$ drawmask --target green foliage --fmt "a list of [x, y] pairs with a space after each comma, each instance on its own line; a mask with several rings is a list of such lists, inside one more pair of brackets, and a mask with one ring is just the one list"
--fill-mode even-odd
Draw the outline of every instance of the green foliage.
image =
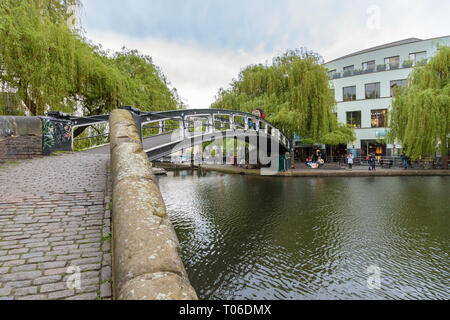
[[9, 92], [3, 89], [3, 92], [0, 92], [0, 115], [6, 115], [23, 116], [25, 115], [22, 109], [23, 109], [20, 102], [15, 93], [11, 92]]
[[27, 1], [2, 0], [0, 4], [0, 52], [0, 66], [3, 71], [0, 75], [0, 80], [11, 88], [17, 89], [17, 95], [25, 104], [32, 114], [43, 114], [45, 110], [45, 105], [59, 105], [70, 87], [69, 80], [73, 74], [67, 74], [73, 58], [68, 49], [73, 48], [73, 35], [63, 20], [63, 6], [60, 1]]
[[85, 116], [102, 114], [122, 105], [132, 105], [143, 110], [158, 110], [175, 109], [183, 106], [175, 89], [170, 91], [165, 77], [159, 69], [153, 65], [151, 58], [136, 51], [123, 49], [120, 53], [109, 54], [90, 42], [68, 26], [68, 21], [72, 15], [71, 6], [77, 4], [78, 0], [0, 0], [0, 69], [0, 82], [12, 91], [17, 91], [16, 96], [18, 100], [23, 102], [32, 115], [43, 115], [49, 107], [53, 109], [73, 113], [80, 105]]
[[240, 72], [238, 80], [234, 80], [228, 90], [220, 89], [216, 100], [210, 107], [215, 108], [234, 109], [246, 112], [250, 112], [258, 107], [265, 111], [267, 119], [289, 135], [297, 134], [302, 137], [304, 141], [312, 141], [316, 143], [347, 143], [355, 137], [352, 130], [338, 125], [334, 112], [335, 100], [329, 88], [328, 74], [322, 64], [322, 58], [313, 52], [302, 49], [298, 50], [287, 51], [284, 55], [274, 58], [272, 65], [251, 65]]
[[100, 146], [109, 143], [108, 126], [105, 124], [97, 124], [89, 127], [88, 129], [78, 136], [76, 138], [73, 142], [73, 148], [75, 152], [88, 149], [95, 146]]
[[414, 160], [422, 156], [427, 156], [432, 154], [437, 151], [439, 145], [440, 153], [447, 156], [447, 140], [449, 135], [450, 121], [450, 83], [449, 79], [450, 69], [450, 46], [439, 47], [437, 55], [431, 59], [428, 64], [421, 66], [416, 66], [412, 73], [409, 75], [407, 87], [397, 91], [393, 101], [392, 109], [389, 115], [389, 121], [390, 131], [388, 135], [389, 141], [400, 140], [406, 149], [408, 155]]
[[126, 77], [128, 81], [126, 89], [122, 99], [125, 105], [142, 106], [142, 110], [151, 111], [157, 110], [161, 111], [168, 110], [173, 110], [183, 106], [176, 89], [170, 90], [168, 87], [169, 84], [165, 76], [158, 67], [154, 65], [150, 56], [141, 54], [136, 50], [129, 50], [124, 47], [121, 52], [115, 53], [113, 59], [116, 66]]

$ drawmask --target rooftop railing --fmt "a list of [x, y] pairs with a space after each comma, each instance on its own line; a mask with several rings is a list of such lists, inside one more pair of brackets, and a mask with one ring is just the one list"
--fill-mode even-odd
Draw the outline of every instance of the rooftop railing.
[[411, 68], [415, 66], [421, 66], [426, 65], [428, 61], [427, 59], [423, 59], [423, 60], [415, 62], [411, 60], [405, 60], [401, 63], [389, 64], [380, 64], [375, 67], [364, 69], [357, 69], [346, 71], [342, 73], [337, 73], [329, 74], [328, 78], [331, 80], [348, 77], [352, 76], [384, 71], [395, 70], [405, 68]]

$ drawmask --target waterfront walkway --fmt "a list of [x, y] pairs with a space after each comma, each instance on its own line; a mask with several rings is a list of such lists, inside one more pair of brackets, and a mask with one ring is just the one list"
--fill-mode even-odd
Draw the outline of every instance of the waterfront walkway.
[[[410, 169], [406, 170], [394, 168], [389, 169], [381, 168], [377, 168], [376, 171], [369, 171], [365, 165], [351, 169], [347, 169], [343, 168], [339, 169], [334, 168], [332, 169], [314, 169], [306, 168], [292, 169], [274, 174], [274, 176], [287, 177], [351, 177], [374, 176], [450, 176], [450, 170], [422, 170]], [[252, 175], [260, 175], [261, 171], [258, 169], [246, 169], [242, 167], [227, 165], [201, 165], [201, 168], [207, 171], [215, 171], [224, 173]], [[157, 166], [160, 164], [156, 163], [154, 164]]]
[[[21, 161], [0, 166], [0, 300], [27, 299], [110, 299], [111, 295], [110, 202], [110, 192], [108, 174], [109, 154], [79, 153], [66, 154]], [[80, 281], [77, 285], [77, 269]]]

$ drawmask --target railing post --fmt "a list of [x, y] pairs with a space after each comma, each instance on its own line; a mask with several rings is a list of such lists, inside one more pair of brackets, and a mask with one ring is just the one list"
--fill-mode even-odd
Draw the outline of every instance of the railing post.
[[214, 124], [214, 115], [212, 114], [208, 116], [209, 125], [209, 129], [208, 131], [209, 133], [213, 133], [215, 131]]
[[184, 140], [185, 138], [185, 134], [184, 119], [180, 120], [179, 119], [179, 124], [180, 136], [180, 140]]

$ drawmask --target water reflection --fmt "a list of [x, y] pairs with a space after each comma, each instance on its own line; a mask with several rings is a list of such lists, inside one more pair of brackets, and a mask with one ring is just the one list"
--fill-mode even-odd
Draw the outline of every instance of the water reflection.
[[[292, 178], [256, 177], [210, 173], [205, 176], [185, 171], [176, 176], [172, 173], [160, 179], [160, 187], [183, 250], [183, 259], [192, 284], [202, 299], [449, 299], [450, 295], [448, 283], [449, 224], [448, 209], [449, 205], [448, 194], [450, 179], [445, 177], [323, 178]], [[381, 267], [381, 290], [367, 289], [367, 268], [370, 264]]]

